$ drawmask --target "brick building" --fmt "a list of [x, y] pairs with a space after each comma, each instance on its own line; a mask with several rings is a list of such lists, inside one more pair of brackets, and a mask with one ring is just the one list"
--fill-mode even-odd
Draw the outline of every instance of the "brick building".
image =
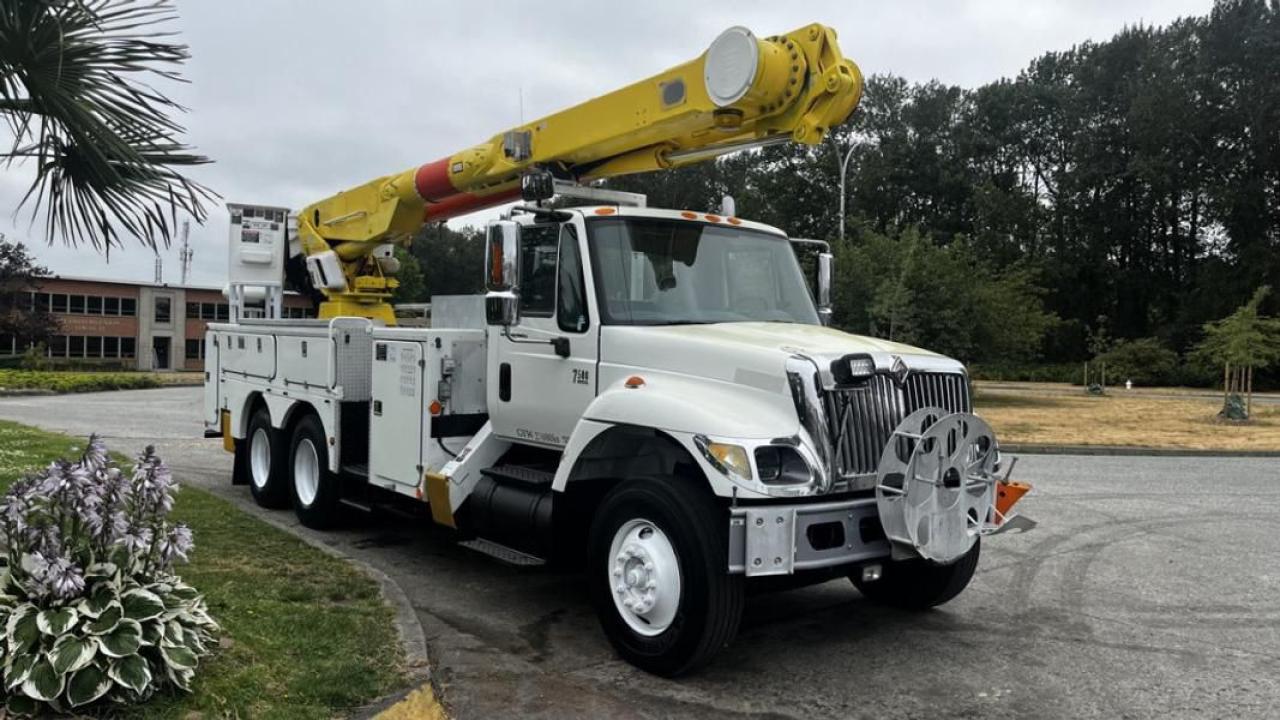
[[[203, 340], [207, 323], [229, 321], [229, 303], [218, 288], [52, 276], [42, 279], [37, 290], [29, 294], [31, 302], [50, 311], [58, 319], [59, 331], [48, 344], [47, 355], [55, 361], [143, 370], [203, 370]], [[316, 315], [310, 299], [290, 293], [284, 298], [285, 316], [306, 319]], [[12, 337], [0, 335], [0, 358], [22, 355], [25, 351]]]

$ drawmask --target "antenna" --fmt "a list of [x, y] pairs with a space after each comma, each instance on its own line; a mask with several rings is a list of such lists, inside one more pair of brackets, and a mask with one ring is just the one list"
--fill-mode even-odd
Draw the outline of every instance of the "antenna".
[[163, 284], [163, 259], [158, 253], [155, 258], [154, 275], [154, 283], [157, 285]]
[[179, 257], [181, 272], [181, 284], [185, 286], [187, 284], [190, 273], [194, 252], [191, 248], [189, 242], [189, 220], [184, 220], [181, 233], [182, 243], [179, 253]]

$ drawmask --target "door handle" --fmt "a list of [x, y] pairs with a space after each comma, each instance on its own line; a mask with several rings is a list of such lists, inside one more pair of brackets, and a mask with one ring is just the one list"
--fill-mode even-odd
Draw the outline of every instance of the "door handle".
[[550, 342], [556, 354], [557, 355], [562, 358], [568, 358], [570, 355], [570, 343], [569, 338], [562, 336], [553, 338]]

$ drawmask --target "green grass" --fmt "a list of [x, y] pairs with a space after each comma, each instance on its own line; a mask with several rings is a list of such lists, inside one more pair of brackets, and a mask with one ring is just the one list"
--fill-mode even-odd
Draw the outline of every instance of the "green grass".
[[161, 385], [151, 373], [24, 370], [8, 369], [0, 369], [0, 390], [48, 390], [60, 393], [70, 393], [130, 389], [156, 388]]
[[[182, 488], [172, 518], [191, 524], [197, 546], [191, 563], [179, 569], [184, 579], [206, 594], [211, 612], [223, 627], [221, 646], [198, 669], [192, 694], [163, 694], [125, 714], [122, 708], [106, 708], [110, 717], [167, 718], [329, 718], [343, 715], [404, 684], [403, 662], [391, 610], [382, 600], [375, 582], [350, 565], [242, 512], [229, 503], [194, 487]], [[59, 457], [77, 456], [84, 441], [0, 420], [0, 488], [5, 488], [22, 473]], [[115, 447], [116, 451], [133, 452], [135, 448]]]

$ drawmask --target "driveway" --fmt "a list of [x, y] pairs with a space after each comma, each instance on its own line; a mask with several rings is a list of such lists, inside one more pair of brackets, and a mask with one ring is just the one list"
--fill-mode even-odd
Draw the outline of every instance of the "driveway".
[[[446, 535], [408, 521], [357, 516], [346, 530], [323, 534], [293, 527], [389, 574], [409, 596], [426, 631], [434, 672], [446, 703], [458, 718], [867, 717], [1222, 718], [1275, 716], [1280, 708], [1280, 466], [1275, 458], [1040, 457], [1022, 457], [1016, 475], [1036, 485], [1021, 507], [1041, 525], [1028, 534], [995, 537], [985, 544], [977, 576], [965, 594], [938, 610], [916, 616], [871, 606], [845, 581], [749, 598], [741, 635], [712, 666], [693, 677], [674, 682], [645, 675], [614, 658], [593, 617], [579, 576], [508, 567], [453, 544]], [[181, 480], [210, 490], [259, 515], [246, 488], [229, 485], [230, 460], [217, 441], [201, 439], [199, 387], [0, 400], [0, 418], [78, 434], [98, 430], [123, 452], [154, 441]]]

